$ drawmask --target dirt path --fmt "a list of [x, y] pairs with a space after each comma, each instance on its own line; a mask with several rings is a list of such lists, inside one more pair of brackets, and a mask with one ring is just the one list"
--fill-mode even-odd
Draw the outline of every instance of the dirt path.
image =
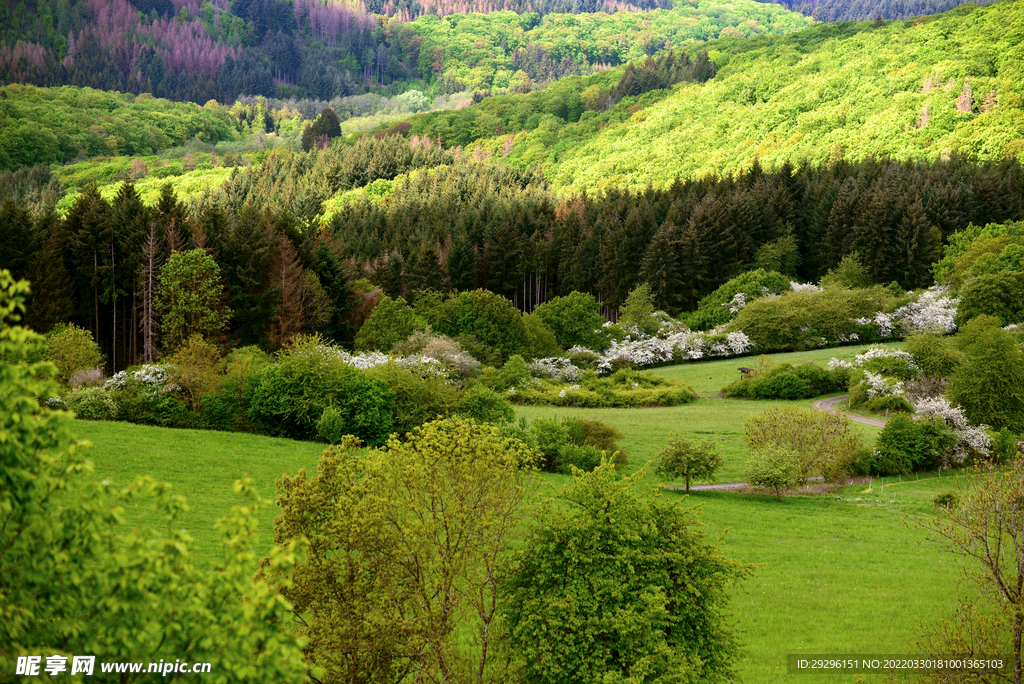
[[[884, 428], [885, 421], [878, 419], [864, 417], [851, 414], [838, 410], [834, 406], [848, 398], [848, 394], [839, 395], [816, 401], [813, 405], [817, 410], [842, 415], [853, 421]], [[734, 489], [748, 486], [748, 483], [730, 483], [726, 484], [699, 485], [690, 487], [690, 491], [709, 491]], [[670, 487], [666, 489], [682, 490], [686, 487]], [[811, 481], [819, 481], [823, 478], [810, 478]]]
[[835, 413], [846, 416], [850, 420], [873, 426], [884, 427], [886, 421], [878, 419], [864, 417], [851, 414], [836, 409], [835, 405], [847, 399], [848, 395], [844, 394], [819, 400], [813, 404], [816, 409], [824, 412]]

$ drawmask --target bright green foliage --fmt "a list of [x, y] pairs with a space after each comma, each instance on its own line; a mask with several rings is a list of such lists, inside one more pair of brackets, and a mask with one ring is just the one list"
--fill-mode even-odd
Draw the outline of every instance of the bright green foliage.
[[541, 467], [548, 472], [571, 473], [574, 468], [586, 472], [593, 470], [606, 459], [610, 459], [620, 469], [628, 463], [625, 452], [618, 448], [617, 442], [623, 438], [622, 433], [615, 428], [597, 420], [583, 420], [571, 417], [560, 420], [540, 418], [535, 420], [530, 428], [532, 438], [542, 459]]
[[767, 373], [741, 377], [721, 390], [728, 396], [734, 398], [791, 400], [817, 397], [822, 395], [844, 391], [847, 386], [849, 374], [846, 369], [840, 368], [828, 370], [812, 363], [795, 365], [782, 364], [771, 369]]
[[792, 489], [801, 482], [801, 459], [797, 453], [783, 445], [776, 443], [767, 443], [752, 451], [745, 465], [744, 476], [748, 484], [772, 490], [781, 503], [782, 493]]
[[301, 469], [295, 478], [283, 477], [278, 487], [282, 515], [276, 520], [277, 542], [283, 545], [305, 538], [309, 541], [308, 559], [295, 568], [293, 585], [284, 589], [303, 621], [300, 631], [310, 642], [306, 652], [311, 662], [327, 671], [322, 681], [365, 682], [398, 681], [414, 670], [430, 678], [477, 683], [507, 680], [506, 664], [495, 656], [497, 579], [530, 485], [530, 452], [520, 443], [500, 438], [498, 429], [460, 418], [420, 425], [403, 441], [393, 438], [383, 450], [359, 454], [351, 437], [322, 455], [314, 478]]
[[965, 360], [951, 376], [948, 389], [949, 397], [964, 409], [965, 415], [972, 424], [985, 424], [997, 429], [1006, 428], [1018, 433], [1024, 432], [1024, 351], [1011, 334], [998, 328], [991, 328], [978, 334], [977, 338], [965, 350]]
[[117, 420], [119, 413], [119, 408], [117, 404], [107, 391], [100, 387], [80, 387], [71, 391], [63, 398], [68, 409], [74, 413], [76, 417], [85, 420]]
[[993, 224], [978, 226], [971, 224], [949, 236], [943, 257], [934, 265], [935, 281], [957, 288], [961, 286], [977, 260], [986, 255], [994, 255], [1001, 269], [1016, 271], [1024, 270], [1024, 266], [1018, 267], [1017, 248], [1024, 244], [1024, 224], [1018, 223]]
[[522, 351], [526, 335], [521, 314], [507, 298], [487, 290], [479, 289], [472, 291], [451, 293], [442, 301], [436, 299], [436, 305], [421, 310], [417, 301], [417, 310], [437, 332], [452, 337], [468, 336], [487, 346], [497, 350], [503, 361]]
[[653, 335], [659, 328], [658, 322], [652, 315], [654, 311], [654, 298], [650, 284], [642, 283], [630, 292], [621, 310], [618, 325], [625, 329], [633, 328], [644, 334]]
[[855, 319], [871, 316], [880, 311], [891, 311], [899, 303], [894, 294], [885, 288], [875, 287], [861, 290], [830, 289], [820, 292], [807, 291], [786, 293], [776, 298], [760, 298], [741, 309], [729, 328], [745, 332], [762, 352], [778, 350], [798, 350], [820, 346], [822, 339], [833, 340], [856, 332], [868, 334], [856, 324]]
[[510, 402], [502, 395], [485, 386], [474, 385], [459, 398], [456, 408], [456, 413], [461, 416], [472, 419], [480, 423], [501, 423], [512, 421], [515, 417], [515, 412]]
[[518, 355], [512, 355], [497, 374], [497, 380], [493, 389], [503, 391], [513, 388], [523, 388], [529, 385], [531, 379], [531, 375], [523, 358]]
[[232, 119], [225, 107], [208, 108], [192, 103], [176, 103], [165, 100], [76, 87], [42, 88], [26, 85], [11, 84], [4, 87], [7, 96], [0, 112], [0, 169], [73, 161], [80, 150], [89, 156], [142, 155], [183, 144], [200, 134], [209, 143], [234, 139], [236, 135]]
[[906, 339], [904, 350], [913, 355], [915, 362], [924, 374], [939, 377], [949, 377], [964, 359], [962, 353], [943, 337], [936, 335], [921, 334], [912, 336]]
[[421, 424], [438, 418], [447, 417], [455, 412], [460, 396], [459, 390], [448, 382], [446, 378], [436, 375], [423, 376], [392, 363], [379, 365], [366, 371], [368, 376], [384, 383], [394, 395], [394, 423], [392, 429], [402, 434]]
[[845, 416], [792, 406], [777, 406], [769, 409], [759, 415], [744, 420], [745, 437], [748, 449], [752, 452], [763, 451], [771, 445], [787, 449], [796, 454], [799, 460], [798, 479], [802, 483], [812, 476], [820, 475], [827, 479], [837, 477], [856, 457], [861, 447], [861, 435]]
[[960, 327], [976, 316], [984, 314], [995, 316], [1005, 325], [1024, 321], [1024, 272], [1000, 271], [973, 276], [960, 291], [960, 301], [955, 318], [955, 323]]
[[1004, 427], [993, 437], [992, 444], [992, 452], [997, 463], [1003, 464], [1012, 462], [1018, 455], [1019, 448], [1017, 435]]
[[676, 434], [669, 441], [666, 447], [659, 453], [655, 462], [655, 473], [662, 477], [674, 480], [682, 479], [685, 481], [686, 491], [689, 492], [691, 480], [700, 481], [713, 481], [715, 471], [723, 465], [724, 461], [714, 444], [707, 440], [691, 440]]
[[[697, 310], [688, 316], [687, 320], [690, 327], [699, 330], [709, 330], [730, 321], [743, 306], [767, 294], [779, 294], [790, 290], [790, 278], [780, 273], [758, 269], [742, 274], [726, 282], [710, 294], [700, 300]], [[743, 304], [733, 303], [737, 295], [742, 295]]]
[[[823, 163], [834, 157], [857, 161], [867, 156], [938, 160], [945, 152], [992, 160], [1021, 155], [1024, 126], [1020, 95], [1011, 84], [1021, 80], [1020, 37], [1006, 28], [1020, 23], [1021, 3], [1009, 1], [976, 8], [968, 4], [940, 16], [909, 22], [894, 22], [874, 31], [858, 23], [821, 24], [784, 36], [761, 36], [750, 39], [722, 39], [706, 46], [720, 70], [707, 84], [678, 86], [666, 96], [648, 99], [642, 112], [623, 116], [614, 109], [575, 126], [563, 126], [556, 134], [538, 129], [518, 139], [512, 159], [530, 164], [551, 163], [549, 175], [555, 185], [592, 188], [669, 183], [677, 176], [693, 178], [708, 174], [728, 174], [749, 166], [756, 157], [766, 168], [777, 168], [789, 159]], [[543, 152], [534, 149], [546, 137], [553, 140]], [[609, 124], [597, 131], [599, 119]]]
[[165, 348], [172, 351], [176, 349], [194, 334], [213, 338], [226, 327], [231, 311], [220, 309], [220, 299], [224, 289], [219, 266], [203, 249], [173, 253], [160, 271], [156, 305], [164, 314], [161, 321], [161, 333]]
[[940, 418], [915, 419], [905, 414], [898, 414], [888, 420], [876, 442], [875, 448], [869, 461], [869, 473], [875, 475], [893, 475], [906, 474], [919, 470], [933, 470], [943, 465], [957, 443], [956, 435]]
[[68, 385], [71, 377], [76, 371], [102, 366], [104, 358], [91, 333], [73, 324], [68, 324], [60, 327], [46, 337], [46, 359], [55, 365], [57, 369], [57, 379], [63, 385]]
[[524, 342], [522, 348], [523, 354], [528, 358], [546, 358], [560, 355], [562, 351], [555, 335], [535, 313], [529, 313], [522, 316]]
[[388, 352], [394, 344], [406, 339], [415, 332], [425, 329], [426, 324], [401, 297], [394, 299], [386, 295], [381, 295], [380, 299], [370, 316], [359, 330], [355, 339], [355, 345], [357, 350], [372, 350]]
[[579, 345], [591, 349], [601, 347], [602, 336], [599, 331], [604, 321], [598, 310], [598, 304], [593, 295], [574, 291], [568, 295], [557, 297], [536, 308], [534, 312], [555, 335], [559, 345], [564, 349]]
[[647, 499], [635, 493], [636, 477], [619, 479], [612, 464], [607, 462], [591, 473], [579, 474], [560, 497], [565, 504], [536, 520], [530, 539], [507, 583], [503, 610], [508, 626], [508, 648], [520, 670], [520, 681], [531, 683], [598, 682], [616, 683], [719, 682], [728, 680], [738, 646], [725, 621], [726, 587], [730, 581], [746, 573], [746, 568], [724, 558], [699, 530], [690, 513], [676, 504]]
[[821, 278], [821, 287], [844, 287], [852, 289], [869, 287], [871, 283], [866, 273], [860, 256], [856, 251], [851, 254], [844, 256], [839, 265], [829, 271]]
[[[299, 640], [278, 630], [286, 623], [288, 603], [268, 583], [251, 581], [256, 511], [268, 502], [258, 500], [246, 481], [235, 484], [248, 500], [219, 525], [224, 541], [222, 558], [207, 572], [199, 572], [187, 562], [191, 538], [176, 527], [186, 506], [182, 498], [171, 494], [168, 486], [144, 477], [122, 491], [91, 477], [92, 464], [83, 457], [84, 445], [71, 437], [69, 415], [43, 407], [39, 400], [53, 395], [56, 386], [44, 378], [53, 370], [49, 363], [25, 363], [27, 357], [42, 350], [41, 337], [16, 325], [27, 286], [13, 283], [7, 271], [0, 271], [0, 400], [0, 431], [6, 436], [0, 447], [0, 616], [0, 670], [14, 672], [16, 656], [39, 654], [93, 654], [99, 661], [176, 660], [212, 663], [213, 681], [228, 682], [267, 677], [275, 681], [306, 681]], [[153, 504], [167, 525], [168, 537], [159, 537], [146, 528], [126, 529], [126, 508]], [[267, 564], [267, 575], [278, 578], [295, 562], [295, 543], [276, 550]]]
[[326, 344], [318, 336], [308, 337], [299, 335], [292, 345], [280, 351], [277, 363], [263, 368], [249, 381], [252, 385], [249, 413], [250, 420], [265, 434], [300, 439], [313, 439], [317, 434], [317, 426], [326, 408], [334, 405], [345, 418], [345, 433], [354, 435], [370, 444], [382, 444], [394, 427], [395, 393], [384, 383], [351, 366], [340, 357], [339, 350]]

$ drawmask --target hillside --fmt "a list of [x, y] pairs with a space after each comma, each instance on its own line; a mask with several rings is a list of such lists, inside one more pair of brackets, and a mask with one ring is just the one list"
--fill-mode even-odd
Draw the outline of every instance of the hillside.
[[[410, 89], [428, 90], [431, 97], [464, 89], [496, 88], [500, 91], [526, 92], [563, 75], [585, 73], [696, 40], [796, 30], [812, 20], [780, 7], [746, 0], [684, 2], [668, 10], [664, 2], [538, 3], [547, 12], [542, 18], [531, 3], [429, 4], [320, 2], [316, 0], [239, 0], [210, 3], [137, 0], [77, 0], [54, 7], [43, 1], [6, 5], [0, 11], [0, 84], [15, 82], [45, 86], [70, 85], [137, 93], [201, 103], [214, 99], [228, 104], [241, 95], [327, 99], [372, 91], [392, 96]], [[452, 12], [511, 10], [487, 14], [451, 14]]]
[[[820, 25], [783, 37], [760, 36], [747, 40], [722, 39], [707, 46], [720, 71], [706, 84], [679, 84], [669, 93], [661, 91], [623, 100], [605, 111], [600, 105], [561, 122], [557, 116], [534, 120], [533, 130], [517, 133], [505, 160], [526, 169], [542, 163], [548, 178], [558, 187], [590, 188], [670, 182], [675, 176], [696, 177], [711, 173], [726, 174], [748, 166], [757, 158], [765, 167], [776, 167], [787, 160], [821, 163], [833, 158], [860, 159], [870, 155], [929, 161], [956, 154], [979, 160], [1019, 157], [1024, 151], [1024, 114], [1020, 86], [1024, 56], [1024, 4], [1015, 0], [978, 8], [968, 5], [941, 16], [873, 27], [872, 23]], [[471, 109], [494, 114], [517, 111], [529, 96], [510, 96], [486, 101]], [[449, 114], [438, 113], [416, 117], [410, 132], [427, 136]], [[504, 137], [485, 144], [495, 151], [508, 144]]]
[[[899, 20], [945, 12], [955, 7], [965, 4], [965, 0], [780, 0], [776, 3], [822, 22], [855, 21], [872, 20], [879, 17], [885, 20]], [[988, 4], [991, 0], [987, 2], [974, 2], [978, 5]]]

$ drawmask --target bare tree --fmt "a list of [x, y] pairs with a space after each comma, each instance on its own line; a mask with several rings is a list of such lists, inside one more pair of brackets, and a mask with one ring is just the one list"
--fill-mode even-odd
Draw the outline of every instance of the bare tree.
[[938, 675], [936, 681], [1022, 683], [1022, 640], [1024, 636], [1024, 459], [1017, 458], [1011, 466], [1001, 471], [992, 471], [962, 481], [956, 500], [941, 508], [933, 519], [923, 524], [938, 539], [950, 545], [952, 552], [964, 559], [959, 604], [953, 618], [943, 623], [925, 638], [931, 648], [966, 656], [999, 656], [1011, 650], [1013, 654], [1013, 672], [959, 673], [945, 679]]
[[302, 279], [303, 269], [293, 245], [285, 235], [279, 238], [272, 265], [272, 285], [280, 287], [281, 299], [278, 320], [271, 325], [270, 340], [275, 345], [282, 346], [286, 344], [298, 333], [302, 330], [304, 324]]
[[143, 245], [143, 257], [140, 272], [140, 276], [142, 289], [141, 318], [143, 337], [143, 363], [152, 363], [155, 357], [156, 346], [155, 339], [158, 326], [155, 309], [155, 300], [158, 274], [161, 263], [161, 245], [156, 224], [151, 221], [149, 233]]

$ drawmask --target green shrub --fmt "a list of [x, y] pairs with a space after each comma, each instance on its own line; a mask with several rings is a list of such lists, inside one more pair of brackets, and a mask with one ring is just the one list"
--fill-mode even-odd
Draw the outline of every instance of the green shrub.
[[942, 466], [957, 444], [957, 438], [950, 428], [939, 418], [915, 419], [905, 414], [898, 414], [887, 421], [877, 440], [869, 466], [871, 475], [889, 475], [908, 474], [915, 471], [936, 469]]
[[583, 351], [569, 355], [568, 357], [572, 364], [583, 370], [589, 370], [593, 371], [597, 369], [600, 358], [597, 354], [589, 351]]
[[711, 441], [692, 441], [676, 434], [658, 455], [655, 462], [655, 473], [662, 477], [683, 480], [689, 493], [691, 480], [708, 481], [713, 479], [715, 471], [723, 465], [723, 459]]
[[690, 384], [679, 381], [672, 381], [645, 371], [622, 369], [607, 377], [599, 378], [592, 372], [585, 372], [579, 385], [566, 385], [547, 379], [535, 379], [528, 386], [510, 391], [509, 396], [514, 403], [537, 405], [572, 406], [591, 408], [657, 406], [674, 406], [688, 403], [697, 397]]
[[531, 375], [527, 367], [525, 360], [519, 355], [512, 355], [498, 372], [494, 379], [496, 383], [492, 388], [498, 391], [503, 391], [513, 388], [520, 388], [529, 385], [531, 381]]
[[764, 295], [764, 287], [770, 293], [775, 294], [790, 291], [790, 278], [777, 272], [758, 269], [741, 274], [723, 284], [710, 294], [701, 299], [696, 310], [687, 317], [688, 326], [696, 330], [709, 330], [726, 323], [734, 318], [740, 307], [734, 312], [730, 310], [730, 304], [738, 294], [742, 293], [745, 302], [749, 303]]
[[474, 337], [477, 342], [497, 351], [502, 362], [515, 354], [524, 354], [527, 338], [522, 315], [508, 299], [490, 291], [479, 289], [472, 291], [452, 293], [442, 300], [436, 297], [417, 300], [417, 313], [425, 318], [435, 331], [454, 338], [477, 359], [484, 363], [491, 363], [482, 355], [478, 355], [472, 346], [463, 341], [462, 335]]
[[950, 491], [937, 494], [932, 498], [933, 506], [948, 509], [956, 507], [958, 503], [958, 498], [957, 493]]
[[381, 445], [391, 432], [394, 422], [395, 393], [382, 381], [372, 378], [342, 361], [336, 351], [317, 337], [305, 338], [300, 336], [292, 346], [282, 351], [277, 364], [266, 367], [254, 375], [248, 416], [260, 431], [268, 435], [310, 440], [316, 437], [316, 428], [325, 408], [334, 405], [345, 418], [345, 433], [355, 435], [369, 445]]
[[568, 295], [557, 297], [537, 307], [532, 314], [542, 320], [549, 330], [554, 333], [558, 345], [565, 350], [576, 345], [592, 349], [599, 349], [604, 341], [600, 330], [604, 320], [599, 311], [599, 304], [591, 294], [574, 291]]
[[532, 313], [522, 315], [524, 338], [522, 349], [522, 354], [527, 358], [546, 358], [560, 355], [562, 351], [553, 333], [543, 322], [539, 317]]
[[893, 413], [900, 412], [912, 414], [915, 410], [908, 400], [902, 396], [891, 395], [893, 396], [877, 397], [870, 399], [866, 402], [866, 406], [869, 411], [876, 413]]
[[1019, 448], [1017, 435], [1004, 427], [993, 437], [992, 444], [992, 453], [996, 462], [1002, 464], [1008, 463], [1015, 459], [1018, 455]]
[[456, 404], [455, 411], [460, 415], [474, 420], [481, 423], [500, 423], [515, 420], [515, 411], [507, 398], [485, 386], [479, 385], [474, 385], [466, 391]]
[[795, 366], [788, 364], [782, 364], [763, 374], [743, 377], [723, 388], [723, 393], [733, 398], [792, 400], [810, 398], [845, 391], [849, 376], [848, 370], [841, 368], [831, 370], [809, 363]]
[[100, 420], [113, 421], [118, 419], [119, 409], [117, 404], [107, 391], [99, 387], [81, 387], [69, 392], [64, 398], [67, 408], [75, 413], [78, 418], [86, 420]]
[[365, 371], [367, 375], [383, 382], [394, 395], [393, 431], [403, 434], [424, 423], [440, 418], [447, 417], [453, 413], [459, 400], [459, 391], [443, 378], [437, 376], [423, 377], [393, 363], [386, 363]]
[[772, 490], [781, 503], [781, 494], [795, 487], [800, 479], [801, 465], [800, 457], [792, 450], [778, 444], [769, 443], [750, 453], [745, 465], [744, 476], [749, 485]]
[[534, 420], [531, 426], [532, 440], [542, 458], [541, 467], [548, 472], [568, 473], [575, 467], [585, 471], [592, 470], [601, 464], [603, 458], [611, 459], [617, 468], [623, 468], [628, 462], [625, 453], [617, 448], [616, 440], [623, 438], [618, 430], [599, 421], [590, 420], [584, 421], [571, 417], [560, 420], [540, 418]]
[[997, 272], [979, 275], [969, 280], [960, 291], [960, 301], [954, 321], [958, 327], [980, 315], [992, 315], [999, 319], [1002, 326], [1024, 321], [1024, 273], [1008, 271]]
[[591, 471], [601, 464], [605, 452], [591, 445], [567, 443], [560, 446], [558, 450], [557, 468], [553, 472], [570, 473], [574, 467], [586, 472]]
[[335, 406], [328, 406], [324, 410], [317, 424], [317, 436], [322, 440], [331, 444], [337, 444], [345, 434], [346, 422], [341, 412]]
[[46, 339], [46, 359], [58, 367], [57, 380], [66, 387], [70, 382], [71, 376], [77, 371], [104, 365], [104, 358], [91, 333], [73, 324], [66, 324], [54, 328]]
[[919, 368], [924, 374], [940, 377], [949, 377], [963, 361], [963, 354], [953, 346], [951, 342], [941, 336], [922, 334], [908, 337], [905, 344], [905, 350], [913, 356]]
[[358, 350], [374, 350], [384, 352], [390, 351], [393, 345], [410, 337], [413, 333], [426, 327], [425, 323], [401, 297], [395, 299], [382, 295], [377, 305], [357, 333], [354, 346]]

